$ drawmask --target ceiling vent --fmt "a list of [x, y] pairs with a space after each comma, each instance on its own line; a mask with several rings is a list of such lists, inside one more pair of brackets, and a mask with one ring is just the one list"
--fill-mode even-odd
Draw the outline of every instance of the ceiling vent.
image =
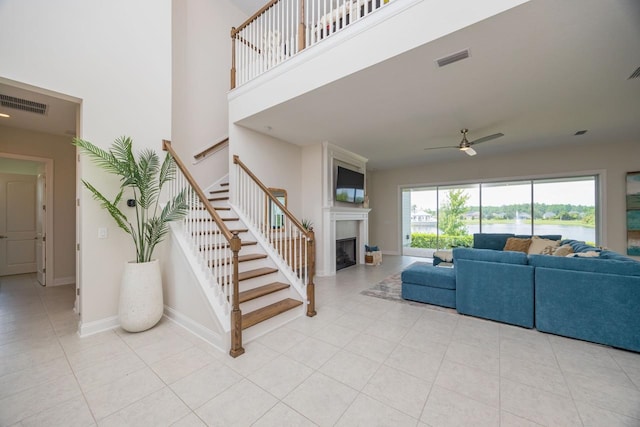
[[640, 67], [638, 67], [631, 75], [628, 79], [632, 79], [639, 78], [640, 76]]
[[442, 58], [436, 60], [438, 67], [442, 67], [467, 58], [470, 56], [469, 50], [466, 49], [459, 52], [457, 52]]
[[45, 115], [47, 111], [47, 105], [42, 103], [37, 102], [6, 95], [0, 93], [0, 106], [13, 109], [34, 113], [41, 115]]

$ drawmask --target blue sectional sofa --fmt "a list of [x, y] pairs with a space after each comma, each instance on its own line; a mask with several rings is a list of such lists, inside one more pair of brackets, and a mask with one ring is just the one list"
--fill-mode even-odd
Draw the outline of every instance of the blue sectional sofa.
[[507, 241], [504, 235], [477, 236], [479, 245], [493, 245], [493, 249], [479, 249], [457, 248], [453, 250], [456, 281], [456, 307], [458, 312], [530, 328], [534, 327], [541, 331], [640, 352], [640, 262], [608, 250], [601, 250], [573, 240], [564, 240], [560, 244], [570, 244], [575, 254], [598, 253], [596, 257], [562, 257], [547, 255], [539, 255], [499, 250], [502, 240]]
[[595, 258], [570, 258], [539, 255], [530, 255], [529, 262], [535, 269], [535, 325], [538, 330], [555, 334], [599, 343], [640, 352], [640, 263], [615, 252], [606, 250], [600, 251], [581, 242], [569, 241], [575, 252], [597, 251], [601, 254]]
[[456, 279], [456, 308], [459, 313], [486, 318], [529, 328], [534, 327], [534, 268], [528, 264], [527, 255], [521, 252], [504, 252], [488, 249], [455, 248], [454, 253], [454, 267]]

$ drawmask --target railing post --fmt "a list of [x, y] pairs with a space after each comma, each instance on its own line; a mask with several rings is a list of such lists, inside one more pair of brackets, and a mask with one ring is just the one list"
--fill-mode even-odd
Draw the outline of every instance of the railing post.
[[315, 285], [313, 281], [315, 274], [315, 235], [312, 228], [308, 229], [307, 246], [308, 247], [307, 254], [308, 275], [307, 292], [307, 317], [314, 317], [317, 313], [315, 309]]
[[298, 51], [305, 49], [306, 45], [306, 33], [305, 16], [305, 12], [304, 8], [305, 0], [299, 0], [299, 12], [298, 35], [298, 44], [299, 48]]
[[229, 88], [234, 89], [236, 86], [236, 45], [235, 47], [236, 39], [236, 28], [232, 27], [231, 31], [232, 47], [231, 62], [230, 81], [231, 83]]
[[235, 358], [243, 354], [245, 351], [242, 345], [242, 314], [239, 305], [239, 292], [238, 269], [238, 253], [241, 248], [241, 241], [238, 236], [238, 232], [234, 230], [230, 245], [231, 250], [233, 253], [233, 268], [233, 276], [232, 280], [233, 284], [232, 307], [231, 318], [231, 344], [230, 355]]

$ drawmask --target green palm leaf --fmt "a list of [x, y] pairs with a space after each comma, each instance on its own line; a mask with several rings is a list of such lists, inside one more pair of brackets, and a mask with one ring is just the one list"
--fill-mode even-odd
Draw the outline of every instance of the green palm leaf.
[[[83, 183], [97, 201], [109, 212], [119, 227], [132, 236], [136, 252], [136, 262], [147, 262], [151, 260], [156, 245], [161, 242], [168, 232], [169, 222], [181, 219], [187, 214], [187, 190], [182, 191], [166, 204], [158, 215], [159, 198], [164, 184], [175, 179], [175, 163], [168, 153], [161, 166], [157, 153], [150, 149], [143, 149], [136, 158], [133, 152], [133, 142], [131, 138], [123, 136], [115, 140], [108, 152], [87, 141], [77, 138], [73, 139], [73, 144], [80, 148], [90, 159], [107, 172], [120, 177], [120, 189], [112, 202], [92, 185], [84, 180]], [[131, 222], [118, 206], [121, 202], [125, 188], [132, 188], [135, 201], [135, 223]]]

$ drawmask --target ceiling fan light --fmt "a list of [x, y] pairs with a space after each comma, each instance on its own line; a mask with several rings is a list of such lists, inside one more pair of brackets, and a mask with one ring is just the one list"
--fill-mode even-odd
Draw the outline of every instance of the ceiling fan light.
[[469, 147], [464, 147], [466, 148], [461, 151], [464, 151], [467, 155], [471, 156], [475, 156], [477, 154], [475, 150], [473, 148]]

